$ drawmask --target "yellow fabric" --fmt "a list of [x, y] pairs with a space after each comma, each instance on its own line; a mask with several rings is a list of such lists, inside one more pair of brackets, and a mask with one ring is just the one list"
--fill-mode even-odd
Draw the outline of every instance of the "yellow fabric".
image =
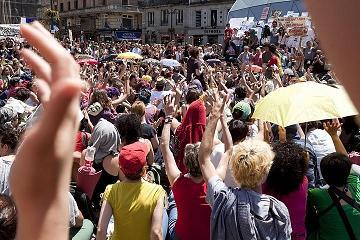
[[153, 212], [159, 199], [166, 197], [166, 193], [160, 185], [153, 184], [142, 180], [141, 182], [130, 183], [126, 182], [119, 182], [107, 187], [104, 194], [104, 198], [109, 204], [111, 206], [114, 217], [114, 232], [111, 238], [113, 240], [146, 240], [150, 239], [151, 221]]
[[255, 107], [255, 111], [252, 117], [273, 123], [283, 127], [299, 123], [329, 119], [340, 118], [348, 116], [357, 115], [358, 113], [351, 101], [345, 90], [342, 86], [337, 86], [338, 88], [331, 87], [326, 85], [313, 82], [304, 82], [302, 83], [297, 83], [287, 87], [280, 88], [272, 92], [258, 102]]

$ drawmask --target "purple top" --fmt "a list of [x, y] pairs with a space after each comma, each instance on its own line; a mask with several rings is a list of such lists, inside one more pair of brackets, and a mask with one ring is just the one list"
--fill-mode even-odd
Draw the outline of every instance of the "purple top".
[[308, 181], [305, 176], [302, 183], [297, 190], [290, 193], [286, 195], [280, 195], [272, 193], [267, 187], [265, 183], [263, 186], [263, 193], [270, 195], [274, 197], [284, 203], [288, 209], [290, 216], [291, 224], [293, 232], [291, 234], [291, 240], [305, 240], [306, 238], [305, 218], [306, 212], [306, 208], [308, 188]]

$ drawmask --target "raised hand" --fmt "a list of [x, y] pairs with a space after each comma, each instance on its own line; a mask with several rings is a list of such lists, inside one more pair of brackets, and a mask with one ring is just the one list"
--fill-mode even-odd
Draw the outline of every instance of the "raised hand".
[[80, 121], [77, 117], [79, 112], [80, 80], [79, 67], [72, 57], [53, 37], [40, 23], [36, 22], [30, 25], [26, 24], [21, 26], [21, 35], [43, 56], [41, 57], [31, 50], [23, 49], [21, 53], [27, 63], [41, 80], [38, 81], [41, 94], [48, 94], [49, 100], [43, 114], [37, 124], [26, 132], [24, 140], [17, 154], [10, 173], [10, 182], [12, 191], [18, 210], [18, 220], [17, 239], [53, 239], [56, 235], [56, 239], [68, 239], [68, 202], [67, 195], [71, 172], [75, 135]]
[[221, 118], [219, 117], [223, 114], [225, 106], [229, 98], [228, 99], [228, 95], [223, 95], [223, 97], [220, 97], [218, 90], [212, 90], [206, 92], [206, 106], [211, 106], [211, 110], [210, 112], [212, 117], [217, 118]]
[[164, 107], [165, 115], [168, 116], [173, 116], [175, 112], [175, 98], [171, 95], [170, 94], [164, 97]]
[[340, 123], [338, 119], [334, 119], [334, 120], [323, 123], [323, 126], [326, 131], [327, 131], [330, 136], [337, 136], [337, 133], [339, 129], [341, 129], [342, 124]]

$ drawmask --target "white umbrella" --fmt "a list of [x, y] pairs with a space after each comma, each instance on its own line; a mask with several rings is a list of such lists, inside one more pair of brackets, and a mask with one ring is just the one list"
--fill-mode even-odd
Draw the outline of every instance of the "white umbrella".
[[161, 65], [168, 67], [180, 67], [181, 65], [177, 60], [171, 59], [162, 59], [160, 62]]

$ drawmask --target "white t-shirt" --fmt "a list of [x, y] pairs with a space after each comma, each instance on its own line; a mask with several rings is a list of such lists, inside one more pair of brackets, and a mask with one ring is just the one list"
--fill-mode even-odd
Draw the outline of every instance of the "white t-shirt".
[[160, 104], [156, 107], [159, 109], [163, 109], [163, 101], [164, 97], [168, 95], [174, 93], [171, 91], [160, 91], [152, 90], [151, 93], [150, 102], [153, 103], [153, 101], [158, 100], [160, 100]]
[[[211, 161], [215, 167], [215, 169], [218, 165], [225, 151], [225, 147], [223, 143], [220, 143], [215, 146], [212, 153], [210, 157]], [[237, 186], [231, 172], [230, 167], [231, 166], [228, 166], [224, 182], [228, 187], [237, 187]]]
[[323, 158], [328, 155], [332, 153], [336, 152], [336, 150], [334, 144], [330, 135], [324, 130], [318, 129], [314, 129], [316, 130], [309, 131], [306, 135], [308, 140], [312, 145], [314, 149], [315, 153], [317, 157], [317, 164], [318, 170], [320, 174], [320, 179], [323, 179], [320, 169], [320, 163]]

